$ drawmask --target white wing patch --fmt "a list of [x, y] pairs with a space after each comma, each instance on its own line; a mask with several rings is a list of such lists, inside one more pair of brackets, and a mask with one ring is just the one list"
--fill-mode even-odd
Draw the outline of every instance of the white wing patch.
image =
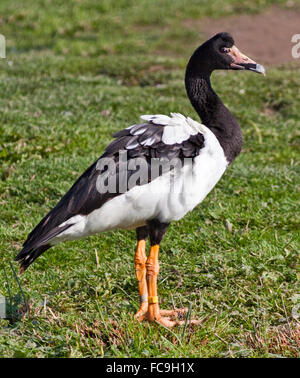
[[157, 115], [144, 115], [140, 118], [154, 124], [161, 125], [165, 126], [162, 137], [162, 142], [168, 145], [179, 144], [190, 138], [190, 136], [195, 135], [200, 132], [200, 133], [205, 134], [207, 128], [203, 125], [195, 121], [188, 117], [187, 118], [179, 113], [171, 113], [171, 117], [164, 115], [159, 114]]

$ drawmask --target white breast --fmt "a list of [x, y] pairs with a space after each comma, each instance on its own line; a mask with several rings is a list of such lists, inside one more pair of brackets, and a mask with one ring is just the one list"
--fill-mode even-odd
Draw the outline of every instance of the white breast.
[[223, 174], [228, 164], [224, 154], [223, 150], [214, 134], [209, 129], [205, 128], [205, 146], [201, 150], [200, 154], [193, 160], [193, 165], [187, 164], [178, 175], [176, 175], [174, 187], [175, 191], [167, 193], [165, 204], [161, 208], [159, 219], [164, 222], [181, 219], [184, 215], [204, 200], [208, 193], [212, 190]]

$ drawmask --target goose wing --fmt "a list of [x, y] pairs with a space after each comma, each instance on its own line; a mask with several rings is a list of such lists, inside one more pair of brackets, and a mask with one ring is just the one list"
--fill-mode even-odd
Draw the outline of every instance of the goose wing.
[[[148, 115], [140, 117], [146, 122], [131, 126], [114, 134], [115, 140], [108, 145], [102, 156], [85, 171], [58, 203], [41, 221], [28, 236], [16, 260], [20, 260], [21, 266], [24, 270], [42, 253], [51, 246], [51, 239], [73, 225], [71, 222], [65, 222], [77, 215], [86, 215], [99, 208], [106, 202], [125, 192], [119, 190], [119, 184], [125, 168], [127, 182], [134, 173], [136, 169], [129, 169], [130, 161], [137, 158], [143, 158], [150, 172], [151, 166], [151, 158], [171, 160], [175, 158], [183, 159], [196, 157], [204, 145], [204, 126], [195, 121], [178, 114], [171, 113], [171, 117], [163, 115]], [[109, 177], [108, 165], [102, 163], [108, 158], [115, 163], [114, 175], [117, 183], [115, 191], [99, 192], [98, 181], [104, 174]], [[127, 164], [121, 164], [120, 154], [126, 152]], [[147, 182], [157, 178], [148, 174]], [[142, 185], [146, 183], [137, 181], [135, 185]]]

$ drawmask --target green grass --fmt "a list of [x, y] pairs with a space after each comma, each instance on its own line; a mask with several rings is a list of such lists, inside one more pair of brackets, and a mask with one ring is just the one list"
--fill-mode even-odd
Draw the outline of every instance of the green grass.
[[[284, 6], [285, 1], [214, 1], [100, 1], [32, 1], [2, 0], [0, 6], [0, 33], [7, 37], [7, 59], [0, 60], [0, 159], [1, 163], [0, 200], [0, 290], [12, 303], [9, 319], [0, 321], [0, 356], [47, 357], [240, 357], [299, 356], [299, 330], [295, 313], [299, 299], [296, 270], [299, 248], [299, 131], [300, 71], [297, 65], [267, 69], [267, 77], [241, 72], [218, 72], [213, 75], [213, 86], [243, 127], [244, 150], [205, 201], [181, 221], [172, 223], [162, 244], [160, 259], [159, 293], [162, 308], [192, 305], [192, 316], [202, 319], [202, 326], [167, 330], [155, 324], [137, 323], [131, 318], [138, 307], [138, 295], [133, 262], [136, 233], [118, 231], [60, 245], [46, 252], [18, 279], [30, 306], [29, 316], [25, 311], [23, 297], [12, 269], [19, 269], [13, 260], [29, 232], [60, 198], [83, 170], [99, 157], [114, 132], [138, 121], [140, 114], [179, 112], [198, 119], [187, 99], [183, 83], [185, 65], [189, 56], [202, 40], [201, 30], [186, 30], [181, 21], [191, 18], [217, 17], [246, 12], [257, 12], [274, 3]], [[95, 250], [100, 258], [97, 267]]]

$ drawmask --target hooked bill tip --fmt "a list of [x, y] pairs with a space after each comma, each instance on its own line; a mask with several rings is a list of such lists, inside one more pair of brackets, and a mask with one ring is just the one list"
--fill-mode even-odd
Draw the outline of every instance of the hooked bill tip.
[[265, 66], [263, 66], [260, 64], [256, 64], [256, 68], [255, 71], [264, 75], [264, 76], [266, 75], [266, 71], [264, 67]]

